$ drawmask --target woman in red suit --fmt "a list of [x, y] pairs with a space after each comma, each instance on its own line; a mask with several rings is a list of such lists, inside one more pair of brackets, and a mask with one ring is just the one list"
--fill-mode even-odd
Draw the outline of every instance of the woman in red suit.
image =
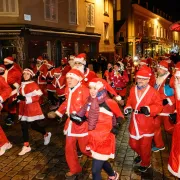
[[95, 78], [90, 81], [89, 85], [90, 89], [90, 96], [87, 103], [83, 107], [77, 114], [71, 114], [71, 120], [77, 122], [77, 118], [82, 119], [81, 124], [85, 119], [85, 114], [88, 119], [88, 144], [86, 148], [91, 151], [93, 160], [92, 165], [92, 170], [93, 180], [98, 180], [102, 179], [101, 176], [101, 171], [103, 168], [108, 175], [109, 179], [116, 180], [119, 178], [119, 174], [113, 170], [108, 160], [108, 159], [112, 158], [113, 159], [115, 155], [115, 136], [118, 132], [118, 128], [117, 123], [121, 123], [123, 116], [119, 107], [117, 103], [113, 100], [108, 97], [107, 92], [108, 91], [113, 94], [117, 96], [116, 92], [113, 89], [105, 80], [99, 78]]
[[22, 82], [18, 92], [17, 100], [19, 103], [19, 119], [21, 122], [22, 135], [23, 134], [24, 145], [19, 155], [23, 155], [31, 151], [31, 148], [29, 144], [29, 139], [28, 126], [31, 125], [31, 128], [36, 131], [41, 133], [43, 135], [44, 139], [44, 145], [45, 145], [49, 144], [51, 136], [50, 132], [47, 133], [43, 127], [39, 126], [38, 121], [43, 119], [45, 118], [41, 109], [39, 102], [40, 97], [42, 94], [42, 92], [36, 82], [33, 81], [32, 78], [35, 75], [32, 70], [27, 68], [28, 69], [24, 69], [23, 74]]

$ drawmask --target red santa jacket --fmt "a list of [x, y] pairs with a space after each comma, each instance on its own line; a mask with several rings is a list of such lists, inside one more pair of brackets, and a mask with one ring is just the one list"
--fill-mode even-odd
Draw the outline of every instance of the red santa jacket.
[[131, 74], [132, 70], [134, 66], [134, 64], [132, 58], [125, 58], [127, 59], [123, 59], [122, 63], [124, 64], [128, 74]]
[[97, 78], [97, 76], [95, 72], [94, 71], [90, 71], [90, 70], [88, 67], [85, 73], [84, 72], [84, 76], [85, 78], [80, 82], [87, 87], [88, 87], [89, 83], [93, 78]]
[[180, 92], [178, 88], [178, 91], [175, 82], [174, 84], [175, 88], [176, 104], [177, 119], [177, 123], [175, 124], [172, 137], [172, 141], [171, 150], [168, 162], [168, 169], [173, 175], [178, 177], [180, 178], [180, 147], [180, 132], [179, 134], [180, 128]]
[[55, 68], [52, 68], [50, 71], [49, 69], [46, 75], [47, 89], [47, 91], [55, 92], [56, 90], [56, 89], [53, 84], [54, 77], [52, 76], [52, 72], [53, 73]]
[[5, 80], [8, 84], [8, 85], [12, 86], [12, 85], [17, 89], [13, 89], [13, 90], [10, 95], [10, 97], [17, 94], [17, 91], [19, 87], [21, 82], [22, 74], [16, 67], [12, 66], [11, 68], [7, 70], [6, 68], [4, 75], [3, 76]]
[[0, 108], [1, 110], [3, 106], [2, 103], [8, 98], [9, 98], [10, 95], [12, 91], [11, 87], [5, 82], [4, 78], [0, 76]]
[[[161, 77], [156, 79], [156, 82], [155, 87], [159, 93], [162, 100], [165, 99], [169, 100], [168, 101], [168, 104], [164, 106], [163, 107], [163, 111], [158, 115], [165, 116], [169, 116], [169, 113], [173, 113], [175, 109], [175, 98], [174, 94], [173, 96], [166, 96], [164, 90], [164, 88], [166, 80], [168, 77], [170, 73], [167, 73], [167, 74]], [[171, 83], [171, 80], [170, 81]]]
[[25, 101], [20, 101], [19, 104], [19, 120], [24, 121], [32, 122], [32, 121], [44, 119], [45, 118], [41, 109], [39, 102], [40, 96], [42, 96], [42, 92], [36, 82], [32, 81], [27, 81], [29, 82], [22, 82], [20, 87], [19, 90], [18, 94], [25, 96]]
[[111, 80], [113, 83], [115, 89], [120, 88], [119, 90], [121, 90], [126, 87], [126, 86], [129, 81], [128, 75], [126, 71], [124, 70], [122, 73], [122, 75], [118, 72], [113, 71], [113, 76], [111, 76]]
[[65, 94], [66, 81], [66, 77], [61, 74], [58, 78], [54, 77], [53, 84], [54, 88], [55, 86], [56, 94], [59, 96], [64, 96]]
[[[66, 111], [68, 116], [73, 112], [78, 112], [81, 108], [86, 102], [88, 98], [89, 94], [89, 89], [85, 86], [80, 83], [79, 83], [72, 89], [66, 87], [65, 93], [66, 99], [60, 106], [58, 110], [56, 112], [57, 115], [61, 117]], [[66, 121], [64, 129], [64, 134], [68, 136], [81, 137], [87, 136], [88, 134], [88, 126], [87, 122], [82, 123], [82, 125], [78, 125], [70, 120], [70, 118], [69, 117]]]
[[67, 65], [63, 67], [64, 66], [61, 66], [59, 67], [61, 71], [63, 76], [65, 76], [71, 69], [71, 67], [68, 63]]
[[40, 84], [47, 84], [46, 80], [46, 76], [48, 71], [46, 64], [42, 64], [40, 67], [36, 66], [34, 67], [33, 72], [36, 74], [39, 70], [40, 73], [37, 79], [37, 83]]
[[[155, 127], [154, 124], [154, 116], [155, 116], [162, 111], [162, 101], [158, 92], [152, 87], [148, 85], [143, 93], [139, 99], [138, 95], [138, 91], [137, 86], [133, 86], [130, 91], [130, 95], [129, 95], [125, 109], [130, 108], [133, 110], [130, 123], [129, 128], [130, 137], [137, 140], [145, 136], [146, 137], [154, 136]], [[150, 116], [146, 116], [143, 114], [139, 114], [136, 112], [140, 111], [140, 107], [141, 107], [144, 106], [148, 107], [150, 114]]]

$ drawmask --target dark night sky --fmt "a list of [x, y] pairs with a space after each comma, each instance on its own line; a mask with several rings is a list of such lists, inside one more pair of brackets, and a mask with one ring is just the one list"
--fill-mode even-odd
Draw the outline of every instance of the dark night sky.
[[154, 5], [156, 7], [160, 9], [166, 13], [174, 17], [172, 18], [177, 21], [180, 20], [180, 5], [178, 5], [180, 2], [180, 0], [145, 0], [148, 1], [150, 6]]

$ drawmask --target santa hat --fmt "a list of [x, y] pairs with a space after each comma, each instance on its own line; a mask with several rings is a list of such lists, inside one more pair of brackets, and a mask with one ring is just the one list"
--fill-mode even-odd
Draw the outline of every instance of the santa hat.
[[180, 62], [177, 62], [177, 63], [175, 66], [176, 71], [178, 69], [180, 69]]
[[103, 80], [105, 79], [98, 78], [94, 78], [89, 82], [89, 86], [94, 87], [99, 91], [103, 90], [104, 89], [105, 89], [111, 94], [115, 96], [117, 101], [120, 101], [122, 99], [121, 96], [118, 95], [115, 91], [107, 82], [108, 81]]
[[168, 66], [169, 66], [167, 61], [165, 60], [161, 60], [158, 66], [160, 68], [164, 70], [168, 71]]
[[142, 58], [140, 60], [140, 65], [148, 65], [147, 60], [148, 59]]
[[43, 60], [42, 56], [39, 56], [37, 59], [37, 61], [42, 62]]
[[67, 63], [67, 58], [63, 58], [62, 60], [61, 58], [61, 62], [65, 63], [66, 65]]
[[47, 64], [48, 66], [53, 67], [54, 67], [54, 65], [53, 61], [48, 61]]
[[55, 68], [54, 71], [55, 76], [56, 75], [60, 75], [62, 72], [60, 68]]
[[75, 79], [79, 81], [81, 81], [84, 77], [83, 73], [80, 71], [76, 69], [71, 69], [66, 75], [66, 77], [70, 77]]
[[25, 72], [30, 74], [32, 77], [35, 76], [34, 72], [30, 69], [29, 68], [25, 68], [23, 71], [24, 74]]
[[86, 54], [84, 53], [82, 53], [78, 55], [74, 58], [74, 62], [79, 62], [83, 64], [84, 65], [86, 65]]
[[152, 75], [151, 72], [151, 68], [150, 68], [147, 66], [142, 66], [136, 74], [136, 77], [140, 78], [149, 79], [150, 79], [151, 75]]
[[14, 58], [12, 57], [7, 57], [4, 59], [4, 63], [5, 62], [9, 64], [13, 64], [14, 62]]
[[2, 65], [0, 65], [0, 71], [5, 71], [5, 67], [2, 63]]

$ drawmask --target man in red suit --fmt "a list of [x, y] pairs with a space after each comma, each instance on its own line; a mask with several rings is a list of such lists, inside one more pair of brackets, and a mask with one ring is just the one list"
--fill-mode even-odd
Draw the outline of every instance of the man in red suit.
[[84, 53], [82, 53], [80, 54], [74, 58], [74, 64], [73, 68], [80, 70], [84, 75], [84, 79], [82, 79], [81, 83], [88, 87], [89, 82], [94, 78], [97, 78], [97, 76], [95, 72], [90, 70], [87, 66], [86, 59], [86, 54]]
[[179, 134], [180, 128], [180, 67], [178, 70], [177, 68], [174, 77], [175, 77], [174, 81], [175, 89], [176, 105], [176, 109], [171, 115], [170, 113], [170, 118], [173, 124], [175, 124], [174, 130], [173, 132], [172, 141], [171, 150], [168, 163], [168, 170], [175, 176], [179, 178], [180, 178], [180, 143], [180, 132]]
[[16, 98], [17, 94], [17, 91], [20, 85], [21, 81], [22, 74], [19, 69], [17, 69], [14, 65], [14, 58], [12, 57], [6, 57], [4, 60], [4, 64], [6, 69], [3, 75], [4, 78], [7, 83], [12, 89], [13, 90], [10, 95], [6, 102], [5, 101], [4, 108], [6, 112], [7, 110], [8, 114], [8, 115], [6, 119], [6, 125], [12, 125], [14, 123], [16, 112], [16, 106], [11, 106], [12, 101]]
[[155, 123], [156, 129], [154, 137], [154, 141], [155, 145], [152, 149], [152, 151], [157, 152], [161, 150], [164, 150], [165, 148], [162, 136], [161, 129], [161, 125], [163, 124], [165, 129], [168, 133], [172, 134], [174, 127], [174, 125], [170, 123], [169, 118], [169, 114], [174, 112], [175, 108], [175, 100], [174, 93], [170, 94], [168, 93], [168, 89], [171, 90], [169, 84], [171, 80], [171, 75], [169, 71], [168, 70], [168, 63], [164, 60], [162, 60], [159, 64], [158, 68], [157, 69], [158, 76], [156, 79], [155, 89], [158, 91], [162, 100], [163, 107], [163, 111], [155, 118]]
[[130, 94], [128, 98], [126, 106], [123, 113], [127, 114], [132, 113], [129, 128], [130, 137], [129, 142], [130, 147], [139, 155], [134, 159], [134, 164], [140, 163], [140, 165], [137, 169], [141, 172], [145, 172], [151, 166], [150, 162], [151, 152], [151, 147], [152, 141], [154, 134], [155, 129], [154, 124], [154, 118], [157, 114], [161, 112], [162, 108], [162, 102], [158, 92], [152, 87], [148, 84], [151, 74], [151, 70], [148, 66], [143, 66], [136, 74], [136, 79], [137, 85], [133, 86], [130, 90]]
[[[5, 81], [3, 77], [0, 77], [0, 114], [1, 112], [2, 107], [3, 109], [3, 104], [5, 100], [9, 97], [11, 92], [12, 92], [12, 89], [10, 87]], [[10, 149], [12, 146], [12, 145], [8, 140], [2, 128], [1, 127], [0, 125], [0, 156], [4, 154], [6, 150]]]
[[86, 151], [86, 146], [88, 142], [88, 126], [87, 122], [85, 122], [79, 125], [74, 122], [70, 120], [70, 114], [73, 113], [78, 112], [81, 108], [86, 102], [88, 98], [89, 94], [89, 89], [84, 85], [80, 83], [84, 77], [84, 75], [79, 70], [75, 69], [71, 69], [66, 75], [67, 85], [65, 92], [66, 99], [55, 113], [61, 118], [66, 111], [69, 118], [66, 121], [64, 129], [64, 133], [66, 136], [65, 154], [67, 163], [69, 167], [70, 171], [66, 173], [66, 177], [70, 177], [74, 176], [82, 171], [82, 167], [80, 165], [78, 160], [76, 143], [78, 142], [80, 149], [83, 154], [90, 155], [90, 152]]

